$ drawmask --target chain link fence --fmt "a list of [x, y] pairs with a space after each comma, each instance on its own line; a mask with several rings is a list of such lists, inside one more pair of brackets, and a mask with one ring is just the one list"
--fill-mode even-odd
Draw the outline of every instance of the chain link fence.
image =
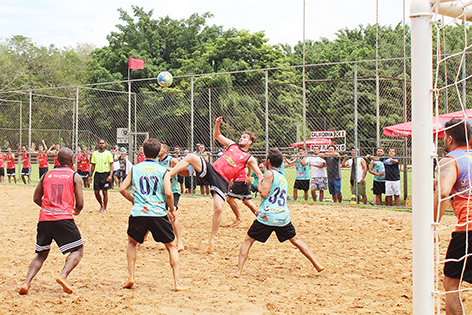
[[[376, 77], [376, 62], [372, 61], [334, 63], [305, 66], [305, 83], [302, 74], [303, 66], [190, 76], [175, 76], [173, 85], [169, 88], [161, 88], [155, 79], [146, 79], [81, 86], [16, 92], [0, 93], [0, 147], [3, 152], [8, 146], [15, 150], [21, 145], [36, 143], [36, 149], [43, 140], [49, 147], [55, 144], [66, 146], [75, 150], [76, 146], [86, 147], [92, 152], [100, 138], [109, 144], [127, 148], [134, 162], [139, 146], [147, 136], [168, 142], [172, 149], [175, 145], [194, 153], [196, 144], [204, 144], [208, 152], [218, 152], [222, 145], [213, 140], [213, 128], [216, 117], [223, 116], [222, 133], [237, 142], [242, 132], [248, 130], [258, 137], [250, 151], [259, 159], [264, 158], [269, 148], [278, 147], [288, 156], [295, 154], [297, 143], [307, 141], [307, 147], [320, 140], [311, 138], [312, 131], [343, 131], [340, 137], [328, 139], [336, 144], [341, 154], [349, 154], [351, 146], [359, 147], [361, 156], [375, 154], [377, 146], [394, 147], [403, 162], [404, 196], [408, 195], [409, 178], [408, 172], [411, 156], [411, 139], [385, 137], [382, 131], [384, 127], [408, 121], [411, 117], [409, 74], [410, 59], [379, 60], [379, 75]], [[343, 175], [343, 196], [350, 199], [349, 180]], [[289, 182], [295, 181], [295, 171], [289, 169], [286, 174]], [[373, 183], [370, 173], [367, 177], [368, 188]], [[405, 77], [403, 70], [404, 66], [408, 70]], [[370, 193], [369, 200], [374, 200]]]

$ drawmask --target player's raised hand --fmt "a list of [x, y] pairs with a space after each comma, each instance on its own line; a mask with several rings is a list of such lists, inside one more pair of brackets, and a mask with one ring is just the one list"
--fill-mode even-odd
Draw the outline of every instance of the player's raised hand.
[[220, 125], [223, 121], [223, 116], [221, 116], [216, 119], [216, 124]]

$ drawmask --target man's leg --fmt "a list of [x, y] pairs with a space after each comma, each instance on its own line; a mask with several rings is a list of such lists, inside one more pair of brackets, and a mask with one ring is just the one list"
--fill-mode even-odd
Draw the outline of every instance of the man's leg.
[[227, 197], [227, 199], [226, 200], [229, 205], [235, 216], [235, 218], [234, 222], [229, 226], [234, 227], [236, 226], [242, 222], [242, 220], [238, 206], [235, 200], [235, 198], [231, 197]]
[[395, 202], [395, 203], [397, 207], [401, 205], [401, 202], [400, 195], [396, 195], [394, 196]]
[[178, 173], [185, 170], [189, 165], [193, 166], [197, 172], [201, 172], [202, 170], [202, 163], [200, 157], [194, 154], [188, 154], [185, 158], [180, 161], [173, 167], [169, 173], [169, 174], [171, 178]]
[[100, 205], [99, 213], [101, 213], [101, 212], [103, 208], [103, 203], [101, 195], [99, 190], [94, 190], [94, 194], [96, 199]]
[[174, 281], [174, 290], [177, 291], [183, 291], [189, 289], [182, 285], [180, 280], [179, 261], [179, 256], [177, 248], [177, 247], [174, 240], [173, 242], [169, 243], [165, 243], [166, 248], [169, 252], [169, 256], [170, 264], [172, 268]]
[[108, 190], [104, 190], [102, 191], [103, 195], [103, 208], [102, 212], [106, 214], [107, 210], [108, 200]]
[[321, 203], [324, 199], [324, 190], [320, 190], [319, 193], [319, 200]]
[[454, 315], [463, 314], [462, 302], [460, 296], [458, 292], [447, 293], [449, 291], [454, 291], [458, 290], [460, 284], [460, 280], [444, 276], [443, 283], [446, 292], [446, 315]]
[[367, 204], [367, 196], [366, 195], [362, 195], [362, 200], [363, 204]]
[[342, 195], [340, 194], [334, 194], [334, 202], [336, 202], [341, 203], [342, 201]]
[[294, 187], [293, 192], [293, 198], [296, 202], [298, 195], [298, 189], [295, 189]]
[[305, 201], [307, 201], [309, 196], [309, 194], [308, 190], [305, 190], [304, 193], [304, 197]]
[[21, 175], [22, 180], [24, 184], [28, 184], [26, 182], [26, 175]]
[[56, 282], [60, 284], [63, 288], [64, 292], [70, 294], [74, 292], [67, 282], [67, 278], [70, 273], [79, 263], [83, 256], [84, 249], [83, 247], [78, 250], [70, 253], [67, 257], [63, 268], [56, 279]]
[[135, 282], [135, 266], [137, 254], [137, 249], [138, 243], [134, 239], [129, 236], [128, 237], [127, 258], [127, 266], [129, 275], [128, 280], [126, 283], [123, 287], [124, 288], [132, 288]]
[[303, 255], [308, 258], [318, 272], [322, 272], [325, 268], [317, 261], [312, 252], [306, 244], [296, 236], [289, 240], [289, 241], [301, 251]]
[[255, 215], [258, 210], [258, 208], [252, 201], [252, 200], [245, 198], [244, 198], [243, 202]]
[[36, 257], [33, 259], [29, 266], [29, 267], [25, 281], [24, 281], [19, 290], [19, 294], [22, 295], [27, 294], [31, 285], [31, 283], [33, 279], [39, 271], [41, 268], [44, 262], [47, 258], [49, 253], [49, 251], [42, 251], [38, 253], [37, 253]]
[[391, 206], [393, 205], [392, 196], [386, 196], [385, 198], [386, 204], [387, 206]]
[[213, 199], [214, 209], [214, 213], [212, 221], [212, 230], [209, 245], [208, 253], [212, 253], [215, 248], [215, 244], [214, 246], [216, 236], [222, 219], [222, 213], [224, 202], [224, 201], [218, 194], [214, 193]]
[[172, 223], [175, 236], [176, 236], [177, 244], [177, 248], [178, 252], [180, 252], [184, 250], [185, 248], [183, 244], [181, 228], [181, 225], [179, 221], [177, 216], [176, 215], [174, 222]]
[[316, 191], [317, 190], [313, 189], [312, 188], [311, 193], [313, 201], [316, 201], [317, 200], [317, 196]]
[[249, 251], [255, 241], [256, 240], [252, 238], [248, 235], [247, 234], [244, 240], [240, 250], [237, 271], [232, 275], [236, 278], [240, 278], [241, 276], [244, 264], [248, 257]]

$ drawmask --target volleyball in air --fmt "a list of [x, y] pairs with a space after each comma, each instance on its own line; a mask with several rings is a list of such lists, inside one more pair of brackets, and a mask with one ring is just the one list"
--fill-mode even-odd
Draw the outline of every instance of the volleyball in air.
[[166, 71], [160, 72], [157, 78], [158, 84], [162, 87], [168, 87], [172, 84], [173, 80], [173, 76], [168, 72]]

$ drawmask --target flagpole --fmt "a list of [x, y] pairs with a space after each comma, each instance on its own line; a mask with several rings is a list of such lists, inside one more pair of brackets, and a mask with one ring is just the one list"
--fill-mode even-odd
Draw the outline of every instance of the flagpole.
[[[130, 73], [130, 69], [129, 60], [128, 63], [128, 135], [131, 136], [131, 88]], [[130, 141], [128, 141], [128, 145], [130, 145]]]

